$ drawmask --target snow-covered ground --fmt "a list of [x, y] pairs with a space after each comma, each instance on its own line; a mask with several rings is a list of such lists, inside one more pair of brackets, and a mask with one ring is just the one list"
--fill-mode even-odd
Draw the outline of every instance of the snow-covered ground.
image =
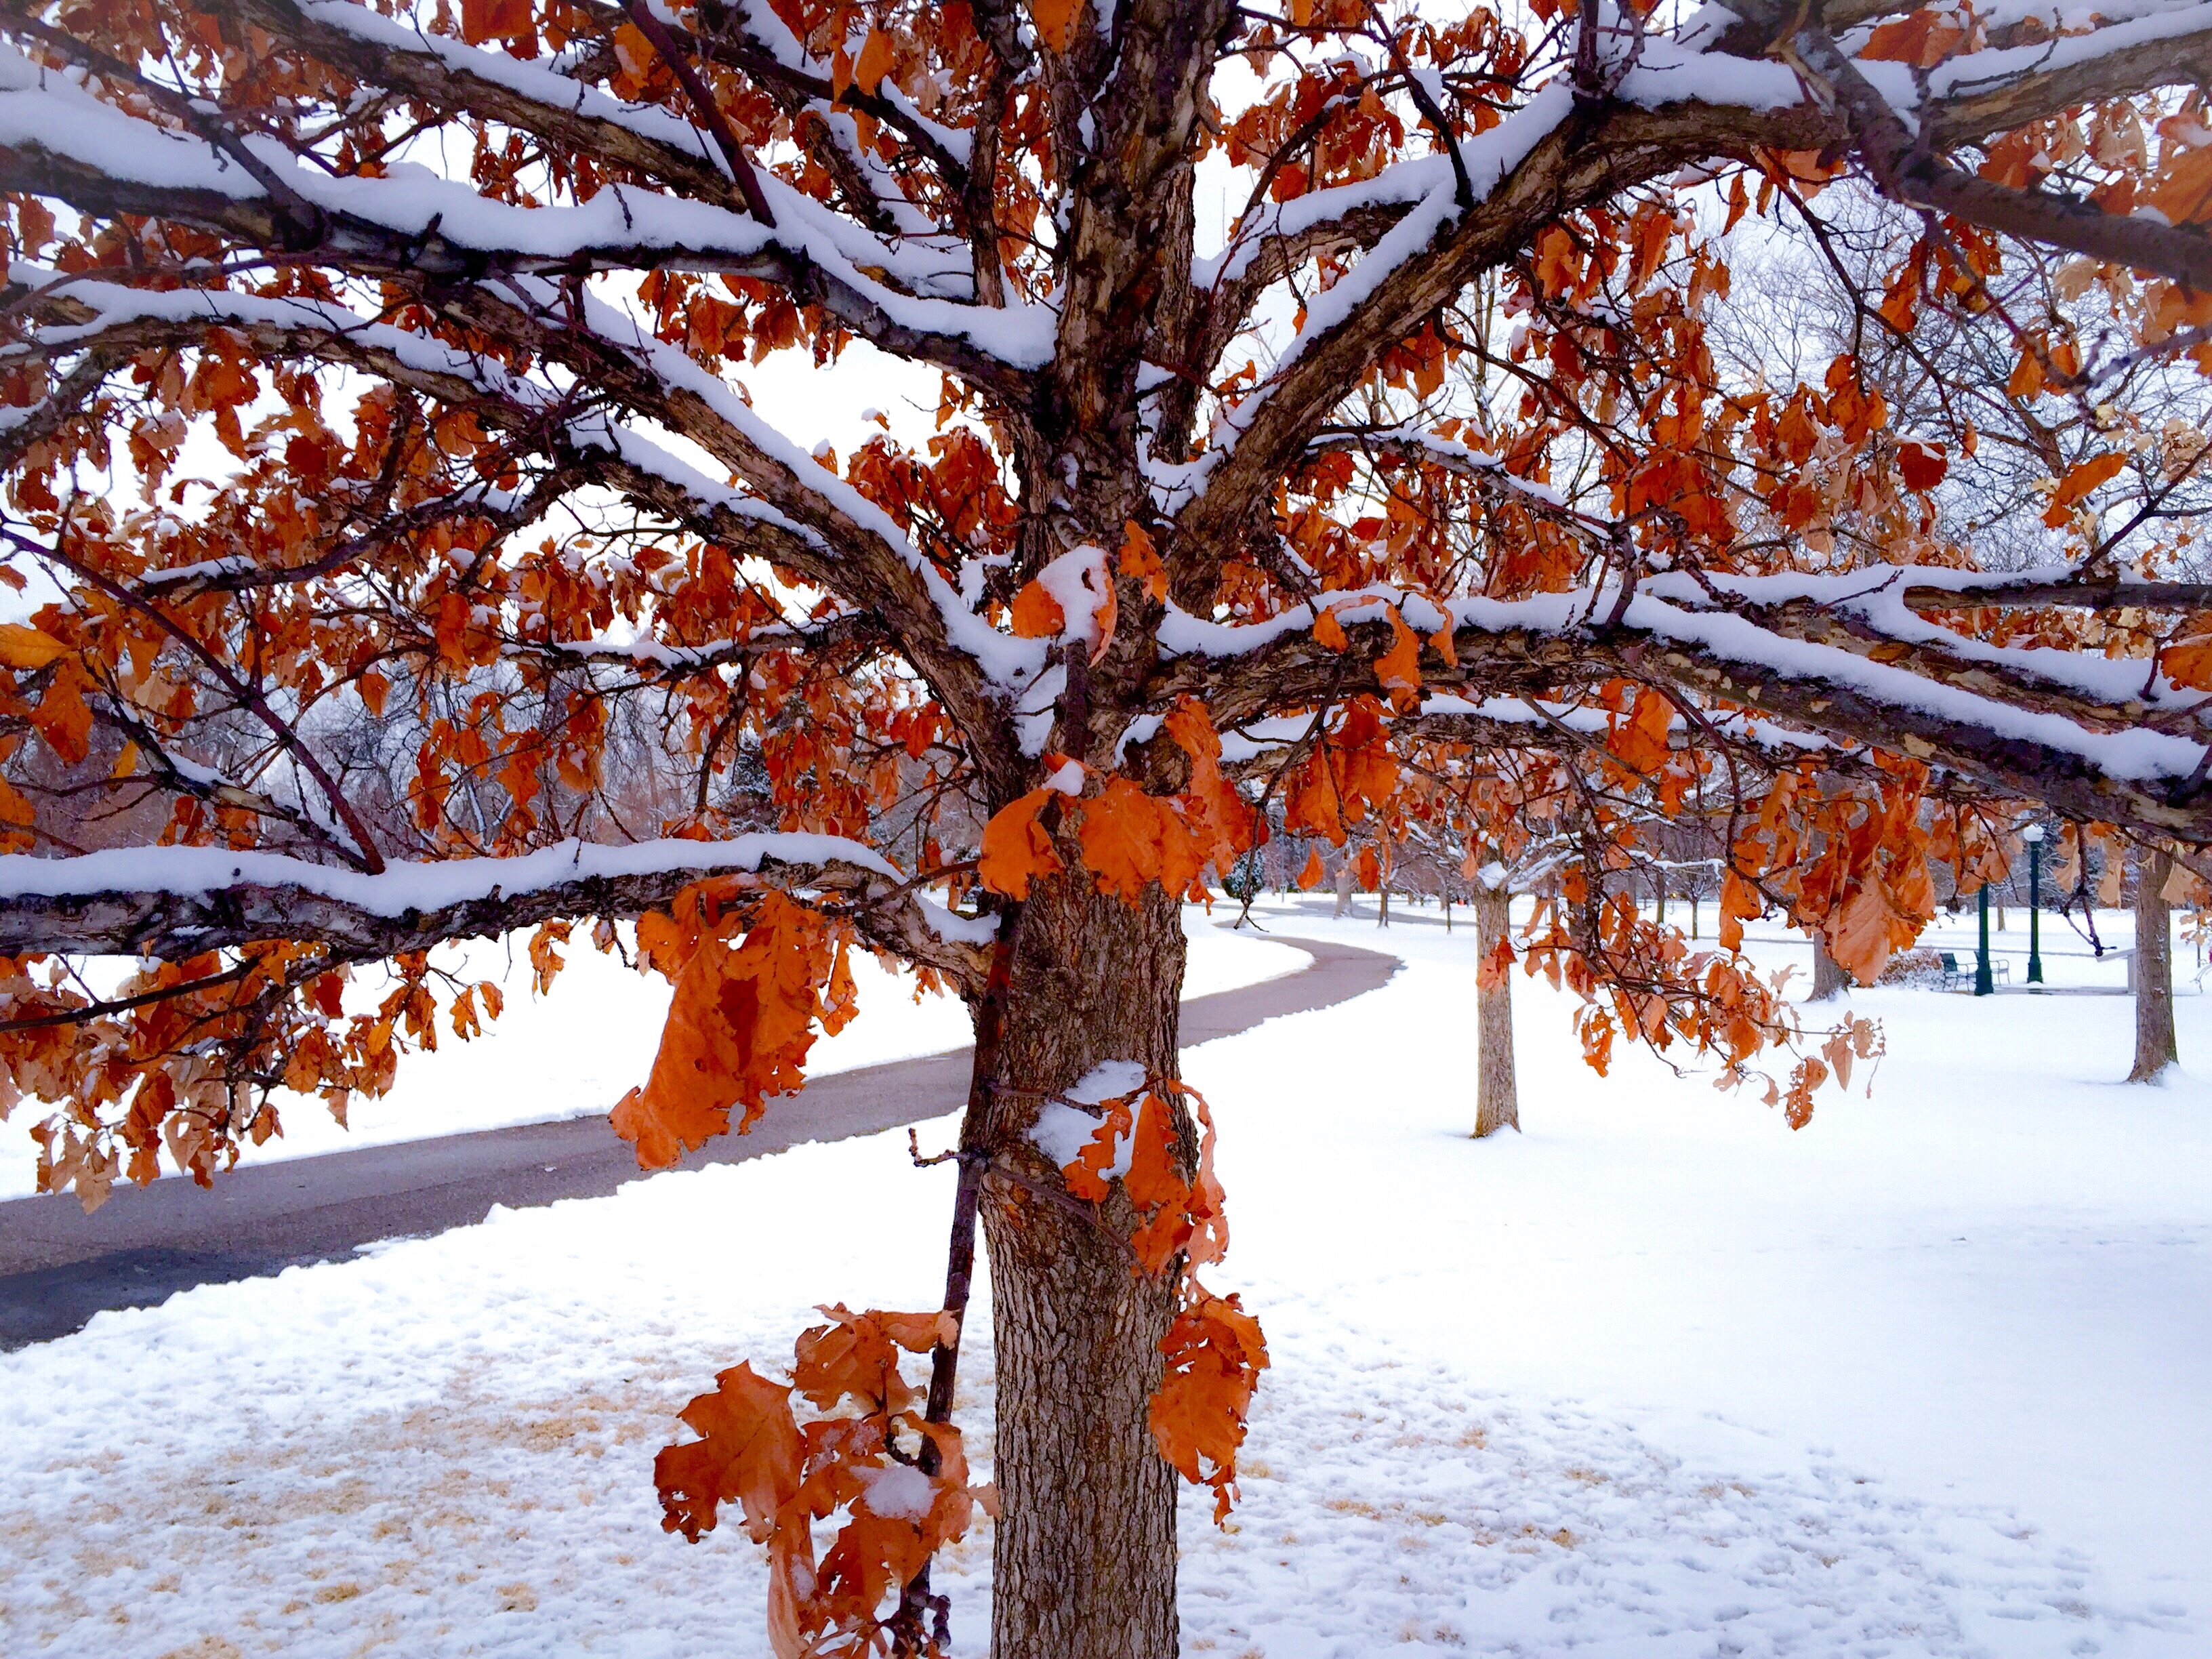
[[[1269, 927], [1395, 951], [1408, 968], [1369, 997], [1190, 1051], [1185, 1069], [1214, 1103], [1236, 1238], [1214, 1287], [1242, 1289], [1267, 1321], [1274, 1360], [1259, 1396], [1234, 1529], [1216, 1533], [1194, 1497], [1183, 1518], [1186, 1651], [1284, 1659], [1381, 1654], [2190, 1656], [2212, 1647], [2212, 1091], [2186, 1073], [2162, 1089], [2124, 1088], [2131, 1006], [2118, 995], [1970, 998], [1899, 989], [1856, 994], [1889, 1033], [1871, 1096], [1826, 1094], [1809, 1127], [1632, 1056], [1602, 1083], [1579, 1064], [1557, 995], [1516, 980], [1525, 1134], [1470, 1142], [1474, 941], [1416, 909], [1386, 933], [1311, 905], [1267, 907]], [[0, 1361], [0, 1652], [111, 1656], [604, 1654], [644, 1659], [760, 1654], [761, 1566], [734, 1532], [690, 1547], [659, 1532], [647, 1469], [679, 1404], [737, 1356], [774, 1362], [821, 1300], [918, 1309], [939, 1295], [949, 1173], [911, 1169], [900, 1135], [700, 1170], [261, 1281], [202, 1289]], [[959, 1653], [983, 1650], [988, 1527], [946, 1564]], [[988, 1342], [973, 1344], [959, 1412], [980, 1451], [991, 1430]], [[2212, 998], [2180, 1000], [2183, 1055], [2212, 1073]]]
[[[402, 1060], [400, 1085], [384, 1099], [356, 1102], [343, 1128], [314, 1101], [289, 1096], [280, 1106], [283, 1135], [246, 1152], [243, 1162], [263, 1162], [386, 1143], [605, 1113], [650, 1069], [672, 991], [667, 982], [592, 949], [580, 938], [562, 953], [568, 963], [546, 997], [532, 996], [521, 942], [479, 941], [440, 951], [433, 960], [459, 979], [499, 981], [507, 994], [505, 1012], [482, 1039], [464, 1042], [442, 1031], [439, 1053]], [[860, 951], [850, 956], [861, 1014], [835, 1036], [817, 1039], [805, 1070], [821, 1075], [962, 1048], [970, 1040], [968, 1014], [957, 997], [917, 994], [912, 975]], [[1204, 910], [1190, 909], [1186, 994], [1195, 997], [1238, 988], [1304, 968], [1310, 958], [1288, 945], [1254, 949], [1207, 925]], [[0, 1200], [35, 1192], [37, 1147], [27, 1132], [40, 1109], [27, 1101], [0, 1129]], [[359, 975], [356, 994], [366, 1007], [383, 994], [383, 977], [374, 969]]]

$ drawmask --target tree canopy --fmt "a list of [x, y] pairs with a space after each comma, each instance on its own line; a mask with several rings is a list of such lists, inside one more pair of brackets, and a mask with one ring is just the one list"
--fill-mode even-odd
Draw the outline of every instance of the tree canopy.
[[[0, 15], [0, 164], [8, 265], [0, 328], [0, 536], [23, 619], [0, 627], [0, 1079], [37, 1115], [46, 1184], [97, 1198], [172, 1166], [205, 1182], [309, 1097], [337, 1112], [392, 1087], [402, 1054], [495, 1019], [501, 989], [455, 977], [437, 946], [524, 929], [538, 990], [586, 938], [673, 981], [659, 1060], [614, 1115], [648, 1167], [745, 1125], [853, 1010], [850, 950], [888, 952], [975, 1006], [980, 1030], [947, 1312], [834, 1314], [801, 1342], [790, 1388], [738, 1366], [686, 1416], [701, 1437], [663, 1457], [670, 1524], [695, 1535], [730, 1501], [780, 1564], [770, 1624], [781, 1653], [928, 1645], [927, 1559], [975, 1502], [945, 1413], [978, 1206], [1004, 1295], [1029, 1261], [1091, 1262], [1067, 1306], [1157, 1283], [1128, 1392], [1103, 1379], [1096, 1409], [1227, 1501], [1262, 1341], [1249, 1314], [1194, 1277], [1226, 1243], [1203, 1110], [1175, 1075], [1176, 900], [1204, 895], [1279, 823], [1382, 866], [1411, 835], [1540, 877], [1537, 912], [1497, 960], [1574, 987], [1592, 1063], [1631, 1039], [1770, 1082], [1795, 1122], [1875, 1041], [1860, 1024], [1814, 1033], [1736, 951], [1745, 919], [1778, 908], [1866, 980], [1956, 891], [2002, 874], [2027, 807], [2057, 816], [2069, 881], [2091, 846], [2212, 842], [2212, 592], [2196, 581], [2203, 374], [2212, 369], [2212, 10], [2154, 0], [2109, 10], [1736, 0], [1694, 10], [1205, 0], [6, 0]], [[1000, 1654], [1146, 1652], [1172, 1637], [1172, 1559], [1144, 1623], [1001, 1571]], [[834, 397], [917, 398], [841, 456], [757, 386], [799, 363]], [[1691, 942], [1633, 902], [1636, 872], [1696, 856], [1719, 873], [1719, 945]], [[1002, 1446], [1001, 1565], [1054, 1526], [1044, 1463]], [[806, 1523], [842, 1509], [848, 1530], [817, 1564]], [[899, 1351], [934, 1355], [927, 1401], [898, 1376]]]

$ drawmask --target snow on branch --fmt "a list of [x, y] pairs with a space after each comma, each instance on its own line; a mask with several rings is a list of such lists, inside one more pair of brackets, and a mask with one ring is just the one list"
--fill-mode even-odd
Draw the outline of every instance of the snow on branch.
[[838, 836], [757, 833], [722, 842], [674, 839], [617, 846], [571, 842], [520, 856], [392, 863], [374, 876], [269, 853], [188, 847], [122, 848], [65, 858], [0, 855], [0, 954], [76, 953], [150, 954], [173, 958], [276, 939], [325, 945], [346, 960], [373, 960], [467, 938], [495, 936], [549, 920], [592, 915], [625, 917], [665, 908], [683, 888], [720, 875], [753, 874], [778, 887], [814, 893], [854, 920], [872, 943], [951, 975], [962, 983], [980, 982], [982, 954], [995, 933], [992, 921], [959, 916], [914, 891], [907, 878], [872, 848]]
[[313, 251], [319, 262], [372, 274], [412, 273], [478, 283], [489, 274], [665, 269], [721, 271], [780, 284], [801, 303], [821, 303], [844, 325], [890, 353], [939, 366], [1005, 395], [1020, 396], [1026, 376], [1050, 361], [1056, 317], [1041, 303], [994, 308], [973, 304], [974, 280], [963, 245], [948, 237], [883, 237], [769, 174], [760, 180], [776, 221], [770, 228], [738, 209], [626, 184], [612, 184], [584, 203], [526, 207], [489, 198], [468, 183], [411, 169], [380, 178], [330, 175], [266, 137], [237, 141], [252, 169], [210, 139], [136, 117], [3, 46], [0, 50], [0, 188], [57, 197], [85, 213], [138, 213], [189, 223], [251, 243], [296, 243], [301, 210], [314, 217]]
[[[1757, 709], [1800, 731], [1923, 759], [2008, 793], [2045, 799], [2062, 812], [2195, 839], [2212, 839], [2212, 797], [2203, 787], [2211, 749], [2197, 739], [2145, 726], [2124, 706], [2142, 695], [2143, 662], [2087, 663], [2063, 684], [2055, 672], [2032, 684], [1992, 647], [1987, 661], [1950, 650], [1954, 636], [1922, 622], [1936, 648], [1884, 662], [1869, 653], [1881, 636], [1848, 645], [1783, 633], [1776, 623], [1837, 618], [1842, 605], [1731, 609], [1688, 580], [1661, 578], [1626, 593], [1613, 584], [1513, 601], [1465, 597], [1441, 605], [1413, 592], [1377, 586], [1328, 597], [1355, 657], [1377, 658], [1392, 645], [1391, 609], [1423, 637], [1449, 626], [1458, 663], [1447, 665], [1431, 646], [1419, 657], [1425, 684], [1492, 695], [1608, 672], [1661, 685], [1684, 696]], [[1160, 629], [1164, 652], [1175, 656], [1149, 691], [1159, 698], [1202, 690], [1224, 726], [1323, 701], [1341, 680], [1340, 655], [1313, 637], [1314, 608], [1302, 605], [1258, 624], [1219, 623], [1172, 611]]]
[[[2197, 231], [2139, 214], [2109, 214], [2096, 204], [2036, 189], [2015, 189], [1967, 171], [1940, 157], [1867, 73], [1823, 29], [1808, 25], [1792, 36], [1796, 58], [1825, 100], [1842, 112], [1854, 145], [1882, 194], [1901, 204], [1948, 213], [1972, 224], [2168, 277], [2198, 290], [2212, 289], [2212, 242]], [[2181, 48], [2212, 41], [2212, 7], [2189, 8], [2195, 31], [2136, 44], [2154, 63], [2168, 64], [2193, 57]], [[2054, 76], [2028, 75], [2024, 69], [2014, 82], [2030, 99], [2030, 109], [2053, 95]], [[2098, 33], [2126, 36], [2135, 26], [2121, 25]], [[2145, 76], [2138, 72], [2129, 84], [2140, 87]]]
[[602, 155], [684, 187], [735, 201], [735, 193], [710, 138], [690, 121], [660, 106], [628, 101], [567, 75], [548, 63], [531, 63], [422, 29], [349, 0], [234, 0], [240, 13], [296, 49], [342, 70], [357, 82], [404, 92], [437, 107], [472, 114]]

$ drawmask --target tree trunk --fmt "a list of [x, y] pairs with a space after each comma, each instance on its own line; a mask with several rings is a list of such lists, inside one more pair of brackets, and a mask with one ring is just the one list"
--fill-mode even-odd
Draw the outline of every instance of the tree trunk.
[[1851, 985], [1850, 977], [1829, 952], [1820, 934], [1813, 933], [1814, 963], [1813, 985], [1809, 1000], [1824, 1001], [1848, 991]]
[[1352, 912], [1354, 879], [1349, 851], [1336, 872], [1334, 886], [1336, 899], [1334, 917], [1341, 918]]
[[1389, 911], [1389, 890], [1386, 882], [1378, 887], [1378, 905], [1377, 927], [1388, 927], [1390, 924]]
[[2163, 890], [2173, 868], [2171, 855], [2163, 851], [2136, 854], [2136, 934], [2133, 979], [2136, 1012], [2136, 1052], [2129, 1081], [2152, 1080], [2179, 1060], [2173, 1015], [2170, 908]]
[[[1002, 1498], [994, 1556], [993, 1659], [1172, 1659], [1177, 1652], [1176, 1473], [1158, 1451], [1149, 1428], [1148, 1403], [1163, 1372], [1159, 1345], [1173, 1311], [1172, 1275], [1139, 1276], [1124, 1246], [1082, 1206], [1060, 1206], [996, 1173], [987, 1180], [982, 1214], [989, 1254], [997, 1364], [996, 1483]], [[1097, 894], [1081, 873], [1036, 883], [1018, 924], [996, 1085], [981, 1141], [1045, 1188], [1060, 1191], [1060, 1174], [1025, 1137], [1043, 1096], [1065, 1091], [1106, 1060], [1135, 1060], [1154, 1076], [1176, 1076], [1185, 943], [1177, 905], [1154, 886], [1140, 906]], [[1126, 1236], [1127, 1200], [1117, 1192], [1104, 1216]]]
[[[1494, 987], [1477, 986], [1478, 1044], [1478, 1097], [1474, 1138], [1485, 1138], [1509, 1126], [1519, 1132], [1510, 974]], [[1479, 960], [1486, 963], [1510, 928], [1510, 893], [1478, 885], [1471, 901], [1475, 915]]]

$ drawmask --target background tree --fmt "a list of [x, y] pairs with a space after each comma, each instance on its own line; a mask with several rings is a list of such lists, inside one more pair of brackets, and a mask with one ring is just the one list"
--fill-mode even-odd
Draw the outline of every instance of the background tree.
[[2136, 860], [2134, 909], [2135, 945], [2130, 967], [2136, 1012], [2136, 1043], [2130, 1082], [2154, 1081], [2179, 1059], [2174, 1019], [2172, 950], [2172, 915], [2166, 890], [2175, 872], [2171, 854], [2160, 849], [2140, 852]]
[[[2021, 798], [2100, 836], [2195, 846], [2212, 837], [2200, 690], [2212, 684], [2211, 596], [2179, 579], [2179, 523], [2106, 521], [2113, 491], [2167, 477], [2187, 443], [2099, 412], [2114, 361], [2015, 311], [2006, 282], [2047, 257], [2079, 260], [2130, 365], [2212, 362], [2203, 85], [2212, 32], [2179, 6], [2094, 27], [1864, 4], [1696, 12], [1387, 10], [1360, 0], [1297, 0], [1279, 17], [1211, 0], [642, 3], [76, 0], [0, 8], [4, 537], [29, 615], [1, 632], [3, 1057], [10, 1092], [37, 1100], [45, 1182], [87, 1196], [172, 1164], [206, 1181], [310, 1096], [336, 1112], [391, 1087], [403, 1051], [481, 1030], [501, 993], [455, 978], [441, 945], [523, 929], [540, 990], [582, 926], [675, 985], [659, 1057], [613, 1118], [652, 1166], [746, 1122], [852, 1011], [851, 948], [892, 953], [969, 1001], [978, 1036], [941, 1310], [832, 1314], [799, 1340], [789, 1383], [733, 1366], [657, 1466], [668, 1525], [696, 1538], [732, 1503], [774, 1565], [769, 1626], [779, 1652], [942, 1644], [927, 1562], [977, 1502], [949, 1414], [979, 1218], [990, 1251], [999, 1364], [994, 1651], [1073, 1659], [1175, 1652], [1175, 1473], [1231, 1497], [1243, 1412], [1267, 1355], [1253, 1316], [1200, 1282], [1225, 1238], [1204, 1108], [1176, 1079], [1182, 899], [1249, 852], [1279, 801], [1292, 834], [1386, 848], [1443, 778], [1505, 854], [1554, 835], [1574, 848], [1513, 950], [1583, 1000], [1578, 1034], [1601, 1070], [1621, 1038], [1764, 1081], [1792, 1123], [1874, 1043], [1863, 1025], [1814, 1034], [1736, 951], [1744, 918], [1778, 908], [1863, 980], [1931, 914], [1935, 869], [1999, 876]], [[1931, 494], [1979, 462], [1968, 433], [1899, 431], [1873, 352], [1856, 342], [1784, 377], [1715, 349], [1733, 276], [1825, 188], [1855, 177], [1889, 229], [1852, 287], [1900, 334], [1976, 340], [2016, 396], [2075, 422], [2031, 485], [2066, 564], [2015, 574], [1948, 530]], [[1723, 860], [1718, 949], [1695, 949], [1626, 896], [1681, 816], [1711, 825]], [[851, 361], [917, 405], [810, 448], [776, 374]]]
[[1480, 1139], [1507, 1127], [1520, 1130], [1519, 1102], [1514, 1048], [1510, 974], [1512, 946], [1510, 936], [1512, 890], [1505, 866], [1493, 860], [1479, 866], [1474, 872], [1472, 899], [1480, 963], [1477, 991], [1477, 1109], [1473, 1136]]
[[1844, 993], [1850, 982], [1848, 975], [1827, 949], [1824, 939], [1817, 934], [1813, 939], [1814, 962], [1810, 1000], [1816, 1002], [1825, 1001]]

